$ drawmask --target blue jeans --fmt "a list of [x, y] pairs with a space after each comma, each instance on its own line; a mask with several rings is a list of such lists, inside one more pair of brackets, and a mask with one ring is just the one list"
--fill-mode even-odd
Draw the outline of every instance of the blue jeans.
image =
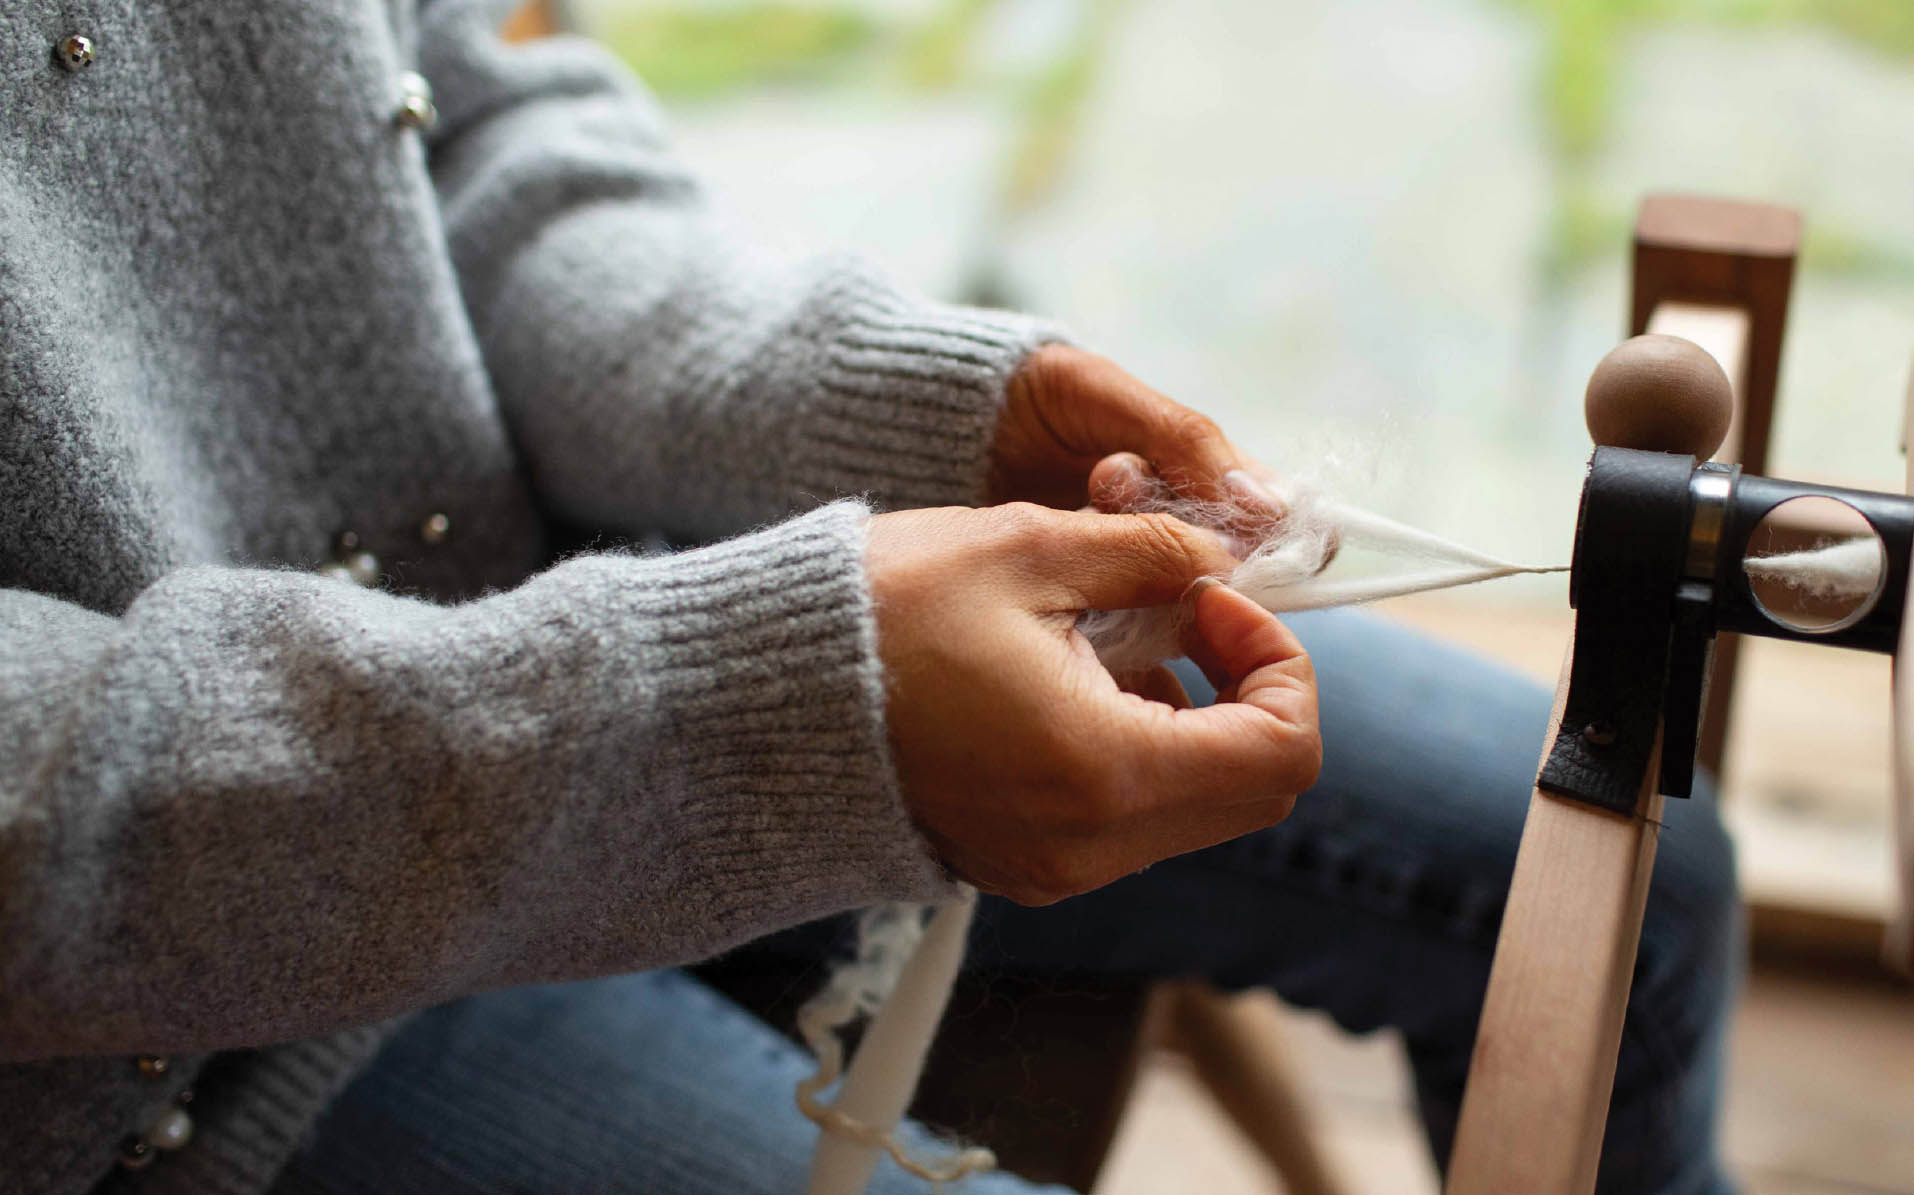
[[[1508, 880], [1548, 715], [1549, 695], [1534, 684], [1370, 616], [1339, 611], [1292, 619], [1317, 664], [1327, 757], [1321, 780], [1282, 826], [1163, 863], [1094, 893], [1039, 910], [986, 899], [972, 939], [972, 965], [1031, 974], [1199, 977], [1226, 987], [1270, 986], [1290, 1003], [1324, 1010], [1353, 1032], [1393, 1025], [1405, 1036], [1426, 1131], [1438, 1160], [1446, 1159]], [[280, 1195], [421, 1191], [632, 1192], [638, 1195], [768, 1195], [801, 1191], [815, 1132], [796, 1112], [790, 1092], [809, 1061], [757, 1022], [683, 975], [656, 974], [475, 996], [412, 1021], [332, 1108], [279, 1184]], [[1731, 1190], [1719, 1166], [1715, 1131], [1726, 1020], [1740, 949], [1732, 854], [1707, 792], [1669, 805], [1643, 933], [1603, 1157], [1599, 1190], [1610, 1195], [1714, 1195]], [[834, 932], [812, 926], [763, 945], [770, 952], [813, 951]], [[978, 1195], [1032, 1195], [1032, 1186], [994, 1175], [963, 1188]], [[875, 1191], [923, 1191], [883, 1163]]]

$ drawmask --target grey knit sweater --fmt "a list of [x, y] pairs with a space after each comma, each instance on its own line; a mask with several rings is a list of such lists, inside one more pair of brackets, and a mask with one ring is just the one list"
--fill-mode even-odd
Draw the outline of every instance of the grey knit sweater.
[[[852, 262], [769, 262], [715, 231], [637, 86], [589, 44], [498, 42], [505, 3], [450, 0], [7, 0], [0, 16], [0, 1192], [78, 1192], [114, 1173], [119, 1149], [193, 1084], [194, 1141], [124, 1180], [147, 1192], [262, 1190], [328, 1098], [366, 1061], [391, 1017], [478, 989], [668, 965], [831, 910], [939, 891], [943, 879], [902, 809], [887, 754], [875, 638], [860, 558], [865, 509], [972, 500], [1006, 377], [1044, 334], [1033, 324], [905, 299]], [[413, 69], [436, 88], [437, 127], [398, 117]], [[745, 534], [668, 558], [615, 550], [647, 532], [704, 542]], [[601, 549], [543, 570], [559, 523], [595, 535]]]

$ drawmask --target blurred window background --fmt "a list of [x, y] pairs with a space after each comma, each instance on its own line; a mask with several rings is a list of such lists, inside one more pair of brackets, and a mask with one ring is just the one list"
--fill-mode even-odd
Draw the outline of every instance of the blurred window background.
[[[1215, 416], [1237, 442], [1276, 468], [1319, 478], [1347, 497], [1496, 553], [1540, 564], [1567, 562], [1587, 447], [1579, 400], [1590, 369], [1624, 335], [1629, 233], [1642, 194], [1670, 190], [1787, 204], [1803, 210], [1808, 234], [1792, 310], [1768, 473], [1899, 492], [1903, 411], [1914, 340], [1914, 0], [818, 0], [569, 0], [566, 16], [628, 59], [669, 109], [680, 153], [708, 182], [717, 207], [747, 235], [797, 251], [856, 248], [932, 295], [1041, 312], [1173, 397]], [[1756, 908], [1811, 913], [1813, 932], [1868, 936], [1889, 902], [1887, 662], [1763, 641], [1745, 646], [1726, 789]], [[1552, 681], [1570, 616], [1561, 579], [1533, 579], [1396, 604], [1390, 610]], [[1893, 1160], [1906, 1184], [1865, 1189], [1914, 1191], [1914, 1146]]]

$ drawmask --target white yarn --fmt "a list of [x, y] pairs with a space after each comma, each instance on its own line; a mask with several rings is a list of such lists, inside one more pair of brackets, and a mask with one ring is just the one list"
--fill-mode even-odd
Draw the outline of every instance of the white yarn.
[[[819, 1062], [817, 1072], [797, 1085], [798, 1108], [822, 1130], [810, 1176], [809, 1195], [859, 1195], [867, 1186], [881, 1149], [909, 1173], [939, 1186], [996, 1165], [995, 1155], [988, 1149], [965, 1147], [936, 1162], [910, 1158], [894, 1135], [913, 1094], [960, 965], [976, 897], [975, 890], [964, 885], [960, 899], [935, 910], [926, 929], [923, 905], [890, 904], [868, 911], [860, 921], [857, 958], [834, 971], [826, 987], [799, 1009], [799, 1031]], [[843, 1073], [843, 1047], [837, 1033], [861, 1016], [872, 1017], [834, 1104], [819, 1098]]]
[[[1342, 503], [1310, 488], [1294, 485], [1279, 496], [1287, 513], [1272, 529], [1265, 514], [1243, 503], [1199, 502], [1177, 498], [1161, 485], [1130, 510], [1163, 511], [1226, 535], [1245, 557], [1225, 579], [1231, 587], [1276, 614], [1357, 604], [1517, 575], [1566, 571], [1565, 567], [1533, 567], [1513, 563], [1375, 513]], [[1133, 671], [1180, 654], [1181, 611], [1174, 606], [1091, 613], [1079, 624], [1106, 666], [1115, 672]], [[1427, 566], [1395, 575], [1327, 579], [1321, 575], [1339, 549], [1353, 545]]]
[[1863, 536], [1801, 551], [1747, 559], [1743, 566], [1751, 579], [1777, 582], [1809, 596], [1827, 599], [1868, 597], [1878, 585], [1884, 571], [1884, 554], [1878, 538]]

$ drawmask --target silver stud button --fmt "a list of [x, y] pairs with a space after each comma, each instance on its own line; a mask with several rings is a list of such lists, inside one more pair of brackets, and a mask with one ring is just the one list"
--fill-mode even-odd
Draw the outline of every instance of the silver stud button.
[[438, 115], [429, 81], [420, 73], [407, 71], [400, 76], [401, 101], [394, 118], [400, 126], [425, 131], [432, 129], [437, 123]]
[[188, 1144], [193, 1136], [194, 1126], [191, 1116], [182, 1108], [172, 1107], [161, 1113], [144, 1135], [143, 1141], [154, 1150], [173, 1153]]
[[61, 64], [69, 71], [78, 73], [93, 65], [96, 55], [95, 46], [91, 39], [80, 35], [72, 35], [61, 40], [56, 47], [56, 56]]
[[419, 535], [422, 542], [429, 546], [437, 546], [443, 544], [451, 533], [451, 522], [447, 514], [434, 512], [424, 519], [419, 527]]
[[352, 583], [367, 588], [377, 588], [381, 575], [381, 565], [376, 555], [364, 549], [357, 534], [348, 530], [337, 537], [333, 554], [316, 570], [323, 576]]
[[373, 588], [378, 585], [380, 573], [379, 561], [372, 553], [356, 552], [328, 562], [320, 567], [319, 572], [329, 578], [348, 582], [367, 588]]

